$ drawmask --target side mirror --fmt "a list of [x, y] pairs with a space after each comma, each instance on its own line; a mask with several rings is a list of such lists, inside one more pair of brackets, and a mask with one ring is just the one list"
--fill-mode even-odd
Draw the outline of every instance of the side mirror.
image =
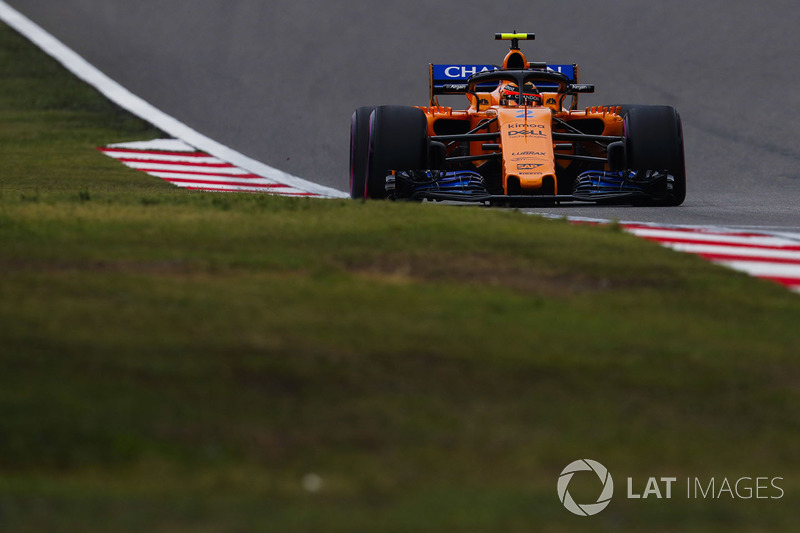
[[428, 162], [427, 169], [434, 170], [440, 170], [444, 169], [447, 155], [447, 150], [444, 143], [436, 141], [431, 141], [429, 138], [428, 145], [428, 157], [427, 155]]
[[627, 170], [627, 153], [625, 141], [618, 141], [609, 144], [607, 154], [608, 163], [610, 171], [617, 172]]

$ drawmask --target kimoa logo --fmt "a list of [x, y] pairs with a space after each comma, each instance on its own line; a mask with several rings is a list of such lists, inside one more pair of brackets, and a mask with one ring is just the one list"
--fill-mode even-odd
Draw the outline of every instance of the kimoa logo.
[[[610, 502], [613, 495], [613, 481], [612, 477], [606, 468], [598, 462], [590, 459], [580, 459], [571, 463], [564, 468], [559, 477], [557, 486], [558, 494], [560, 500], [567, 510], [579, 516], [591, 516], [599, 513], [607, 507]], [[584, 471], [592, 471], [597, 475], [603, 485], [602, 491], [597, 499], [596, 503], [583, 504], [579, 504], [574, 501], [568, 490], [568, 486], [575, 473]]]

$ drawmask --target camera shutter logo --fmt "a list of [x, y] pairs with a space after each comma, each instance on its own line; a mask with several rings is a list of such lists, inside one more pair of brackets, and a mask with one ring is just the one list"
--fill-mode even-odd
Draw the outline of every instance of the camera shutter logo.
[[[612, 477], [606, 468], [601, 464], [596, 461], [589, 459], [581, 459], [571, 463], [561, 472], [557, 486], [559, 499], [568, 511], [580, 516], [591, 516], [597, 514], [607, 507], [610, 502], [613, 495], [613, 481]], [[568, 490], [568, 486], [574, 474], [581, 471], [593, 471], [598, 477], [603, 485], [602, 492], [595, 503], [583, 504], [579, 504], [574, 501]]]

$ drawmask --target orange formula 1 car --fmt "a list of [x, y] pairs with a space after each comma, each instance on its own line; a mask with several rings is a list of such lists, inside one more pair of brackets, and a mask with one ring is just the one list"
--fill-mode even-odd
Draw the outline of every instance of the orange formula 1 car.
[[[519, 48], [519, 41], [534, 39], [533, 33], [512, 33], [495, 35], [498, 40], [511, 40], [511, 48], [500, 67], [492, 65], [430, 65], [430, 105], [422, 107], [400, 106], [361, 107], [354, 113], [351, 126], [350, 193], [352, 198], [473, 201], [491, 204], [518, 205], [576, 201], [675, 206], [685, 201], [686, 185], [682, 129], [679, 114], [670, 106], [615, 106], [578, 109], [578, 94], [594, 92], [594, 85], [578, 84], [578, 66], [529, 62]], [[466, 94], [470, 105], [463, 111], [439, 105], [438, 95]]]

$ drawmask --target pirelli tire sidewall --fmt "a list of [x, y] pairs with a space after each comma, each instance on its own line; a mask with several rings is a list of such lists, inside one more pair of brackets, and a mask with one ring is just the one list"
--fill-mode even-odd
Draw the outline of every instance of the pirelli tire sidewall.
[[427, 131], [427, 120], [424, 113], [416, 107], [387, 105], [375, 108], [369, 118], [369, 145], [367, 161], [366, 198], [381, 199], [386, 198], [386, 176], [393, 170], [418, 170], [425, 169], [427, 165], [428, 142]]
[[677, 206], [684, 202], [686, 194], [686, 178], [683, 136], [681, 119], [677, 111], [670, 106], [636, 105], [623, 107], [628, 167], [633, 170], [667, 170], [674, 178], [673, 190], [669, 197], [656, 203], [663, 205]]
[[374, 106], [365, 106], [357, 109], [354, 113], [351, 120], [350, 151], [350, 185], [349, 189], [351, 198], [358, 199], [365, 199], [367, 172], [367, 163], [369, 146], [370, 122], [370, 116], [375, 108]]

